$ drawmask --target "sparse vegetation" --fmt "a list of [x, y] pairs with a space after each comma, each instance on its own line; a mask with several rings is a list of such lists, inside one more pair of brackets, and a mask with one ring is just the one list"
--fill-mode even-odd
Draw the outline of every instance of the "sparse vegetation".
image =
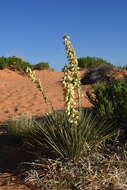
[[0, 69], [4, 69], [7, 68], [14, 71], [19, 71], [23, 73], [24, 73], [26, 69], [28, 66], [31, 67], [31, 64], [30, 63], [25, 61], [22, 59], [18, 57], [13, 56], [11, 57], [0, 57]]
[[28, 67], [34, 70], [34, 69], [36, 70], [40, 70], [49, 69], [53, 71], [53, 68], [52, 70], [47, 62], [41, 62], [37, 64], [33, 65], [30, 63], [26, 61], [19, 57], [13, 56], [11, 57], [0, 57], [0, 70], [5, 69], [9, 69], [15, 71], [20, 71], [20, 73], [25, 73], [25, 72], [27, 68]]

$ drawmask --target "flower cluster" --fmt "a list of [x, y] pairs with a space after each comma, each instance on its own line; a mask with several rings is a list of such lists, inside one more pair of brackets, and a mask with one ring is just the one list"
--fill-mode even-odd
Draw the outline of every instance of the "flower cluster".
[[50, 111], [53, 111], [54, 109], [51, 102], [49, 101], [46, 95], [43, 87], [42, 87], [40, 79], [39, 80], [35, 72], [30, 69], [32, 68], [28, 67], [27, 66], [26, 72], [27, 74], [35, 84], [36, 86], [40, 91], [43, 96], [45, 103], [51, 108]]
[[64, 40], [64, 44], [66, 48], [66, 50], [68, 61], [69, 62], [68, 66], [65, 66], [64, 71], [64, 80], [63, 78], [64, 93], [66, 109], [66, 112], [69, 118], [69, 122], [75, 125], [79, 124], [78, 123], [79, 117], [80, 99], [81, 99], [80, 96], [80, 75], [77, 58], [76, 57], [74, 48], [72, 46], [70, 40], [69, 42], [69, 38], [66, 34], [63, 38]]

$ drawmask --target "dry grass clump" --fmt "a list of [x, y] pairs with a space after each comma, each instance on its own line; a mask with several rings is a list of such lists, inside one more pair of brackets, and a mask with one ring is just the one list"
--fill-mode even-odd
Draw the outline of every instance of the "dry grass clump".
[[[59, 159], [57, 160], [48, 159], [44, 158], [40, 160], [37, 160], [31, 163], [24, 163], [25, 167], [22, 167], [26, 184], [32, 187], [40, 189], [61, 190], [127, 190], [127, 170], [126, 172], [127, 164], [127, 152], [121, 147], [115, 147], [114, 145], [115, 153], [109, 153], [110, 148], [106, 147], [103, 147], [103, 151], [99, 152], [100, 151], [95, 151], [87, 156], [79, 159], [79, 161], [77, 162], [62, 160]], [[27, 164], [27, 170], [24, 170], [26, 167]]]

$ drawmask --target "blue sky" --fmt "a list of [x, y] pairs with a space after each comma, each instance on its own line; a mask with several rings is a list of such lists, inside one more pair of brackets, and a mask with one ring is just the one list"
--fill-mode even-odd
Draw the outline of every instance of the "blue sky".
[[62, 36], [67, 33], [71, 38], [72, 43], [76, 51], [77, 57], [94, 56], [103, 58], [111, 62], [115, 65], [122, 65], [127, 64], [127, 0], [0, 0], [0, 56], [13, 56], [13, 55], [21, 57], [33, 64], [35, 64], [41, 61], [49, 62], [50, 66], [59, 72], [67, 61]]

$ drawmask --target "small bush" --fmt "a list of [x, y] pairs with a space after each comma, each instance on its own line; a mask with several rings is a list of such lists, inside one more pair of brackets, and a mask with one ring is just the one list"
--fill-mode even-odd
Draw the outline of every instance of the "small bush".
[[101, 85], [94, 85], [93, 88], [93, 92], [87, 92], [87, 96], [89, 100], [95, 107], [95, 108], [103, 118], [108, 119], [114, 121], [116, 126], [119, 127], [126, 127], [127, 117], [127, 85], [125, 81], [123, 80], [115, 80], [110, 83], [106, 83]]
[[18, 57], [13, 56], [11, 57], [0, 57], [0, 69], [4, 69], [7, 68], [14, 71], [19, 71], [23, 73], [24, 73], [27, 67], [29, 66], [31, 69], [31, 65], [30, 63], [25, 61], [22, 59]]
[[[113, 65], [109, 62], [108, 62], [105, 60], [101, 58], [94, 57], [90, 57], [88, 56], [86, 57], [82, 57], [77, 59], [78, 61], [78, 66], [80, 69], [89, 68], [93, 68], [93, 69], [99, 66], [108, 66], [113, 67]], [[64, 68], [62, 68], [62, 71], [64, 71]]]
[[41, 62], [35, 65], [33, 65], [33, 69], [42, 70], [46, 69], [50, 69], [49, 64], [46, 62]]
[[4, 64], [0, 62], [0, 70], [2, 70], [6, 68], [7, 68], [7, 64]]
[[111, 63], [106, 61], [107, 60], [101, 59], [103, 58], [92, 57], [86, 56], [88, 57], [84, 57], [78, 58], [78, 66], [81, 68], [85, 68], [94, 67], [102, 65], [108, 65], [112, 66], [112, 64]]
[[108, 73], [112, 68], [110, 65], [104, 65], [106, 64], [102, 65], [92, 68], [89, 69], [87, 73], [84, 73], [86, 74], [82, 77], [81, 82], [81, 83], [85, 85], [86, 84], [91, 84], [93, 83], [107, 81], [107, 82], [113, 79], [107, 75]]
[[7, 58], [5, 57], [0, 57], [0, 69], [4, 69], [8, 67], [8, 65]]

